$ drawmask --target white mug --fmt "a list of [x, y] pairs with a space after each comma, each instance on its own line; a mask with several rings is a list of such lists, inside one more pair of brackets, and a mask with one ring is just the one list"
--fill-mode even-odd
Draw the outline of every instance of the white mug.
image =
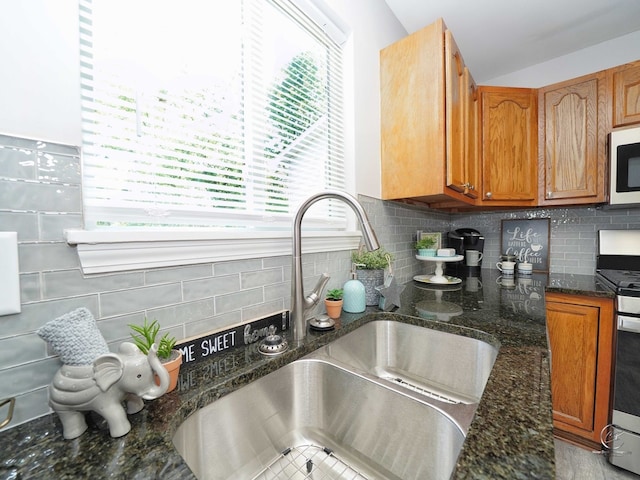
[[532, 285], [532, 279], [531, 277], [527, 275], [527, 276], [518, 278], [517, 283], [518, 287], [522, 287], [525, 293], [529, 292], [528, 291], [528, 287]]
[[466, 250], [465, 254], [466, 256], [466, 262], [467, 266], [478, 266], [481, 259], [482, 259], [483, 255], [480, 251], [476, 250]]
[[518, 273], [522, 275], [528, 275], [532, 274], [532, 264], [528, 262], [521, 262], [520, 264], [519, 262], [517, 269], [518, 269]]
[[502, 275], [496, 279], [496, 283], [500, 285], [505, 288], [511, 289], [515, 288], [515, 280], [513, 275]]
[[467, 277], [466, 282], [466, 291], [471, 292], [475, 292], [479, 291], [480, 288], [482, 288], [482, 283], [479, 277]]
[[512, 275], [514, 274], [515, 262], [508, 261], [505, 261], [501, 262], [497, 262], [496, 267], [505, 275]]

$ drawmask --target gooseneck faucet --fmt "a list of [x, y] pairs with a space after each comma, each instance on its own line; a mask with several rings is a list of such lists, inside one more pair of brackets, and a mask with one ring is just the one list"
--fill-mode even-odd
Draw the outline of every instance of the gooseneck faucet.
[[361, 204], [352, 196], [346, 193], [338, 191], [325, 191], [313, 195], [301, 204], [295, 216], [293, 225], [292, 264], [291, 287], [291, 323], [293, 327], [293, 339], [297, 345], [304, 339], [306, 332], [306, 313], [316, 305], [320, 298], [321, 293], [329, 278], [326, 274], [322, 275], [314, 289], [308, 296], [304, 295], [301, 246], [301, 225], [304, 214], [312, 204], [324, 199], [336, 199], [341, 200], [351, 207], [359, 221], [366, 246], [370, 250], [377, 250], [380, 246], [374, 231]]

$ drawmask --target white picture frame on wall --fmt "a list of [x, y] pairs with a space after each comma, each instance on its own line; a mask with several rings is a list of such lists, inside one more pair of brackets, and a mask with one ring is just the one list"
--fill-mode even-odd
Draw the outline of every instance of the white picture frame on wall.
[[438, 249], [442, 248], [442, 236], [441, 232], [426, 232], [418, 230], [416, 236], [417, 240], [417, 241], [430, 237], [436, 240], [435, 246], [433, 248], [437, 250]]

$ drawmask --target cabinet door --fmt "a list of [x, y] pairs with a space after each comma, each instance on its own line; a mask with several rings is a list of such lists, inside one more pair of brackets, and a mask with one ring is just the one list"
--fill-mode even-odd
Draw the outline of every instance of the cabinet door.
[[478, 88], [468, 68], [465, 66], [464, 81], [466, 95], [465, 102], [465, 116], [466, 120], [465, 129], [465, 195], [473, 198], [477, 198], [481, 183], [479, 159], [479, 142], [480, 138], [479, 125], [479, 101]]
[[464, 72], [465, 68], [463, 59], [450, 31], [445, 30], [445, 68], [446, 90], [446, 106], [445, 110], [447, 155], [446, 162], [446, 186], [458, 192], [464, 192], [466, 188], [465, 147], [465, 95]]
[[595, 449], [600, 446], [600, 432], [610, 422], [611, 410], [611, 389], [613, 377], [613, 353], [615, 332], [613, 299], [546, 292], [546, 319], [551, 357], [551, 377], [554, 429], [554, 434]]
[[547, 322], [552, 362], [551, 380], [552, 385], [553, 414], [554, 420], [589, 431], [594, 428], [593, 415], [595, 402], [597, 347], [599, 312], [597, 308], [579, 305], [570, 305], [547, 301]]
[[605, 77], [603, 72], [576, 80], [558, 84], [541, 89], [539, 95], [540, 109], [540, 204], [551, 205], [605, 202], [606, 198], [605, 178], [607, 166], [606, 144], [607, 124]]
[[614, 111], [613, 118], [613, 126], [615, 127], [633, 124], [640, 123], [640, 62], [634, 62], [634, 63], [614, 69], [613, 74], [613, 107]]
[[481, 129], [482, 199], [484, 205], [524, 206], [536, 204], [537, 196], [537, 94], [535, 89], [496, 87], [486, 87], [481, 87]]
[[444, 23], [440, 20], [384, 48], [380, 53], [381, 108], [381, 179], [382, 199], [440, 199], [445, 189], [445, 112]]

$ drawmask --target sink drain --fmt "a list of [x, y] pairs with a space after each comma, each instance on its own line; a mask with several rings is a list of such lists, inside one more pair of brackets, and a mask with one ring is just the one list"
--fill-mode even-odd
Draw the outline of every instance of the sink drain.
[[301, 480], [306, 479], [341, 480], [368, 480], [366, 477], [337, 457], [331, 449], [314, 445], [302, 445], [285, 449], [274, 461], [260, 472], [253, 480]]

